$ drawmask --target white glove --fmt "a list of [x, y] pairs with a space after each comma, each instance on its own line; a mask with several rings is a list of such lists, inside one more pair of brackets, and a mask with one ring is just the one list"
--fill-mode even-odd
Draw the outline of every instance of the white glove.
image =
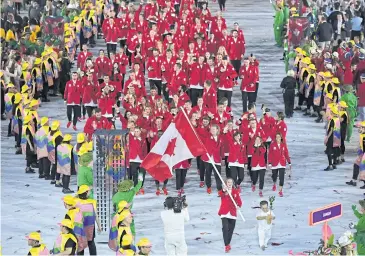
[[352, 221], [349, 225], [349, 228], [352, 229], [355, 227], [354, 223]]
[[139, 173], [138, 178], [139, 181], [143, 181], [143, 176], [144, 175], [140, 174]]

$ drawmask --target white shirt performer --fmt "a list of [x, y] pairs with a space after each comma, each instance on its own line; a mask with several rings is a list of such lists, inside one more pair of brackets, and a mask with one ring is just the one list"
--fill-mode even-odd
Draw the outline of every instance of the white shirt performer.
[[185, 241], [185, 234], [184, 227], [185, 223], [189, 221], [189, 215], [187, 205], [184, 201], [179, 208], [175, 202], [177, 198], [167, 197], [165, 201], [165, 208], [168, 209], [161, 212], [161, 217], [164, 225], [165, 245], [166, 255], [171, 256], [176, 256], [174, 255], [182, 256], [187, 255], [187, 245]]
[[256, 218], [258, 222], [258, 229], [259, 245], [262, 250], [265, 250], [266, 247], [268, 247], [268, 242], [271, 238], [272, 222], [272, 220], [275, 220], [275, 214], [269, 209], [268, 202], [266, 201], [261, 201], [260, 204], [260, 211], [257, 213]]

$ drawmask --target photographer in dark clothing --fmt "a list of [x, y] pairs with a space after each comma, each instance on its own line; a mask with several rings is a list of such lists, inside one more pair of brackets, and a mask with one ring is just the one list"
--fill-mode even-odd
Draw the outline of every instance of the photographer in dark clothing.
[[286, 77], [282, 80], [280, 87], [283, 88], [283, 95], [285, 107], [285, 114], [287, 118], [289, 118], [293, 116], [294, 102], [295, 96], [296, 80], [294, 77], [295, 75], [293, 70], [289, 70]]

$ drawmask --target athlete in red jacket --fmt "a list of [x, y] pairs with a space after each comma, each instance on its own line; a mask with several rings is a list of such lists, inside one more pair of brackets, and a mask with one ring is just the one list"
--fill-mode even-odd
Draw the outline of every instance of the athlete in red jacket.
[[[76, 125], [78, 120], [81, 116], [81, 100], [83, 89], [82, 91], [82, 86], [81, 82], [77, 79], [78, 77], [77, 72], [73, 72], [72, 75], [72, 79], [66, 83], [64, 94], [64, 98], [65, 102], [67, 105], [67, 115], [68, 119], [67, 128], [69, 128], [71, 124], [71, 120], [73, 124], [73, 128], [75, 131], [77, 130]], [[73, 119], [72, 116], [72, 112], [73, 114]]]

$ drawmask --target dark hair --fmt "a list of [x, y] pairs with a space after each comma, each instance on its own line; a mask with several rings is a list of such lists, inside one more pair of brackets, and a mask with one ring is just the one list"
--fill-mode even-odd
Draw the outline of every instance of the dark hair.
[[264, 200], [260, 202], [260, 207], [266, 205], [268, 205], [268, 202], [265, 200]]
[[283, 112], [279, 111], [278, 113], [277, 111], [277, 116], [278, 116], [280, 120], [284, 120], [285, 116]]
[[170, 210], [171, 209], [173, 209], [174, 202], [174, 198], [172, 197], [167, 197], [165, 200], [164, 205], [166, 208]]
[[87, 195], [88, 191], [87, 191], [83, 193], [78, 195], [79, 199], [85, 200], [88, 199]]
[[255, 103], [251, 103], [249, 104], [248, 105], [248, 110], [250, 110], [254, 108], [255, 107]]
[[94, 111], [96, 113], [100, 113], [101, 111], [101, 109], [99, 108], [95, 108]]

